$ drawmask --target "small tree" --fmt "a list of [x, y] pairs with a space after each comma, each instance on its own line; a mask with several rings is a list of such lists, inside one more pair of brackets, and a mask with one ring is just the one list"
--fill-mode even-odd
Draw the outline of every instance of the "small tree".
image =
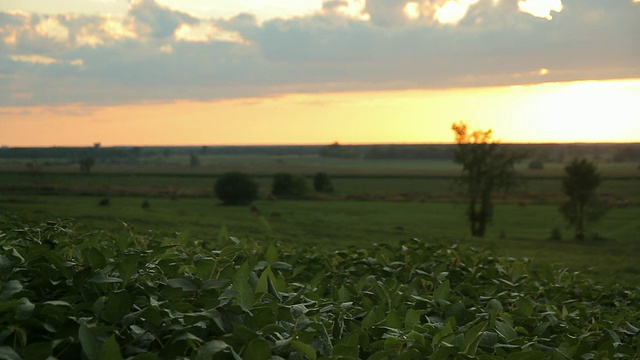
[[302, 196], [306, 194], [308, 190], [307, 184], [305, 178], [299, 175], [295, 175], [288, 173], [278, 173], [274, 175], [272, 186], [272, 194], [277, 196], [288, 197], [298, 197]]
[[326, 173], [322, 172], [320, 172], [315, 175], [314, 180], [314, 188], [316, 192], [330, 193], [334, 191], [334, 190], [333, 186], [329, 177]]
[[95, 159], [92, 157], [84, 157], [78, 160], [78, 162], [80, 167], [80, 171], [86, 174], [88, 174], [91, 170], [95, 163]]
[[515, 164], [523, 159], [525, 155], [511, 151], [495, 141], [491, 141], [492, 130], [485, 131], [477, 130], [470, 133], [465, 122], [461, 122], [451, 125], [458, 145], [454, 153], [454, 161], [462, 166], [462, 174], [457, 182], [464, 191], [468, 200], [467, 215], [472, 236], [483, 237], [487, 226], [493, 218], [493, 198], [495, 193], [499, 191], [506, 191], [517, 183], [517, 175], [515, 171]]
[[565, 175], [562, 180], [563, 189], [569, 200], [560, 206], [560, 211], [571, 226], [575, 227], [575, 239], [585, 239], [585, 229], [588, 222], [597, 222], [606, 212], [606, 206], [596, 197], [596, 190], [599, 186], [601, 182], [601, 177], [595, 164], [586, 159], [575, 159], [565, 167]]
[[217, 196], [225, 205], [241, 205], [250, 203], [257, 199], [259, 186], [246, 174], [238, 172], [231, 172], [223, 175], [216, 181], [214, 189]]
[[193, 167], [197, 167], [200, 165], [200, 161], [198, 156], [196, 154], [192, 153], [190, 156], [190, 166]]

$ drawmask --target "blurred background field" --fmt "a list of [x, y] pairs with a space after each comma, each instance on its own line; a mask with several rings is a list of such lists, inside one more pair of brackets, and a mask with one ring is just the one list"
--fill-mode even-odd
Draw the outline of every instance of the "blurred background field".
[[[0, 217], [40, 221], [61, 218], [74, 218], [78, 232], [101, 229], [114, 234], [134, 232], [166, 237], [186, 237], [215, 242], [224, 228], [232, 235], [260, 242], [269, 240], [327, 248], [366, 247], [374, 243], [393, 243], [410, 238], [420, 238], [451, 243], [466, 242], [482, 247], [493, 246], [508, 256], [525, 257], [586, 273], [598, 281], [614, 280], [634, 284], [640, 281], [640, 266], [636, 260], [640, 255], [640, 168], [634, 159], [615, 159], [600, 146], [595, 152], [581, 152], [569, 146], [566, 154], [554, 153], [544, 159], [542, 169], [531, 168], [531, 162], [541, 157], [535, 154], [519, 165], [522, 184], [496, 200], [495, 217], [485, 239], [471, 238], [465, 216], [466, 205], [454, 182], [461, 170], [450, 158], [392, 159], [366, 158], [363, 148], [350, 149], [361, 151], [356, 157], [321, 156], [322, 146], [313, 149], [277, 148], [280, 153], [218, 154], [198, 148], [184, 150], [172, 149], [170, 156], [163, 156], [161, 150], [139, 149], [136, 157], [95, 157], [95, 163], [87, 173], [79, 171], [78, 158], [71, 156], [46, 157], [42, 154], [6, 157], [0, 156]], [[558, 211], [558, 206], [564, 199], [561, 186], [564, 162], [574, 154], [588, 156], [596, 160], [604, 179], [597, 193], [609, 204], [609, 211], [602, 221], [589, 227], [589, 239], [580, 242], [572, 239], [573, 234]], [[260, 185], [260, 198], [251, 206], [221, 206], [212, 187], [219, 176], [229, 171], [241, 171], [251, 175]], [[327, 172], [336, 191], [328, 194], [312, 192], [298, 199], [277, 199], [270, 195], [273, 174], [286, 172], [304, 176], [311, 189], [313, 174]], [[106, 149], [87, 148], [84, 152], [90, 155]], [[550, 149], [537, 149], [538, 153], [550, 153]], [[441, 145], [439, 152], [446, 153], [447, 146]]]

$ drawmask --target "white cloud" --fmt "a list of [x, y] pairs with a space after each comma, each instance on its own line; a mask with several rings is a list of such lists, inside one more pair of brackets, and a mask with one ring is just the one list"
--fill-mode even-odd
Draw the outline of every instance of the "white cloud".
[[419, 18], [421, 14], [420, 13], [420, 5], [416, 2], [408, 2], [403, 9], [404, 12], [408, 19], [415, 20]]
[[63, 42], [69, 40], [69, 30], [65, 26], [61, 25], [57, 18], [53, 17], [48, 17], [36, 25], [36, 31], [39, 35], [51, 38], [59, 42]]
[[52, 64], [57, 62], [57, 60], [53, 58], [45, 56], [39, 55], [12, 55], [11, 54], [10, 59], [17, 62], [22, 62], [36, 64], [42, 64], [47, 65]]
[[551, 12], [552, 11], [559, 13], [563, 10], [563, 5], [561, 0], [519, 0], [518, 3], [518, 7], [520, 11], [530, 14], [536, 17], [543, 18], [550, 20], [552, 19]]
[[240, 43], [247, 43], [238, 32], [225, 30], [218, 27], [213, 24], [209, 23], [203, 21], [195, 25], [183, 24], [177, 28], [174, 35], [176, 40], [180, 41], [199, 42], [220, 41]]
[[435, 20], [442, 24], [450, 24], [454, 25], [459, 23], [466, 16], [469, 9], [471, 5], [475, 4], [480, 0], [448, 0], [441, 6], [436, 6], [436, 10], [434, 16]]

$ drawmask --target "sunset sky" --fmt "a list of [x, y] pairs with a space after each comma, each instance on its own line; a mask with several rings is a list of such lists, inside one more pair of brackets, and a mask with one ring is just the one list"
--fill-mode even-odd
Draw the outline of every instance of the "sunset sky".
[[89, 146], [98, 141], [104, 146], [125, 145], [194, 145], [339, 143], [399, 143], [452, 142], [451, 123], [465, 119], [473, 128], [490, 129], [504, 142], [640, 142], [640, 0], [169, 0], [0, 0], [0, 146]]

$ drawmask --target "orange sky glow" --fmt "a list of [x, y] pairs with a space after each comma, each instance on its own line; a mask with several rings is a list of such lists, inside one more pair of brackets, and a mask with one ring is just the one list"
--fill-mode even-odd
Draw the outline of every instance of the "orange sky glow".
[[546, 83], [534, 85], [434, 90], [418, 90], [305, 94], [291, 94], [274, 97], [233, 99], [208, 102], [182, 101], [109, 106], [65, 105], [56, 106], [8, 107], [1, 110], [0, 145], [16, 147], [25, 146], [87, 146], [99, 141], [104, 146], [129, 145], [202, 145], [283, 144], [366, 143], [445, 143], [454, 140], [449, 125], [459, 120], [466, 120], [473, 128], [494, 130], [494, 136], [504, 142], [640, 142], [640, 82], [635, 80]]
[[92, 146], [96, 142], [104, 146], [247, 145], [276, 144], [451, 143], [454, 139], [450, 124], [465, 120], [472, 129], [492, 129], [497, 140], [516, 143], [583, 142], [640, 142], [640, 8], [639, 0], [582, 1], [578, 0], [337, 0], [205, 0], [4, 0], [0, 2], [0, 147]]

